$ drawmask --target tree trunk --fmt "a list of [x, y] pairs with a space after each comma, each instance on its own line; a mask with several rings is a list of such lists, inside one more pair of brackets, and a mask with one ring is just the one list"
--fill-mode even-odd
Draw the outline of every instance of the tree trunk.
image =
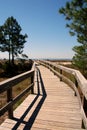
[[9, 46], [9, 65], [11, 62], [10, 54], [11, 56], [10, 49], [10, 44]]
[[14, 66], [14, 47], [12, 45], [12, 63]]

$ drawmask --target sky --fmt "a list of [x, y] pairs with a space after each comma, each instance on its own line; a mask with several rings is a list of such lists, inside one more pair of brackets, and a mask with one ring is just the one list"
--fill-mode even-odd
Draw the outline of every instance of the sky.
[[[71, 1], [69, 0], [0, 0], [0, 26], [3, 25], [7, 18], [13, 16], [17, 20], [20, 25], [22, 29], [22, 34], [25, 34], [25, 32], [28, 36], [27, 41], [25, 44], [24, 51], [23, 53], [27, 55], [28, 55], [29, 58], [59, 58], [57, 59], [64, 58], [72, 58], [74, 54], [74, 53], [72, 50], [73, 46], [77, 45], [77, 42], [75, 37], [72, 37], [70, 36], [68, 28], [65, 26], [67, 22], [64, 17], [63, 15], [59, 14], [58, 10], [62, 7], [65, 6], [66, 1]], [[1, 53], [0, 51], [0, 58], [8, 58], [8, 53]]]

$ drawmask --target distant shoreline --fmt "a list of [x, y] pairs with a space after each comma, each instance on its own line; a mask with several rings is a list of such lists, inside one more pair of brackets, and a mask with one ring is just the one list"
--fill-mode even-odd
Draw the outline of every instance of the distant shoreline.
[[72, 61], [72, 58], [31, 58], [34, 60], [42, 60], [55, 61]]
[[70, 61], [71, 63], [72, 59], [65, 58], [62, 58], [58, 59], [60, 58], [56, 59], [58, 58], [54, 59], [49, 58], [47, 59], [42, 59], [45, 60], [56, 62], [58, 61], [59, 62], [69, 62]]

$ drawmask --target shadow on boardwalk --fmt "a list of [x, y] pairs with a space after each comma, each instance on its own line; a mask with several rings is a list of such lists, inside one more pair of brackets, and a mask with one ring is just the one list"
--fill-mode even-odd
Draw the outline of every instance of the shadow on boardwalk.
[[[22, 115], [20, 119], [14, 118], [13, 118], [16, 122], [17, 120], [17, 122], [13, 128], [12, 129], [12, 130], [16, 130], [21, 124], [21, 123], [25, 125], [24, 129], [22, 130], [26, 130], [31, 129], [32, 126], [41, 108], [44, 102], [47, 95], [45, 89], [41, 75], [40, 71], [37, 67], [36, 75], [37, 73], [37, 87], [38, 93], [32, 102], [26, 110], [24, 114]], [[25, 121], [24, 120], [24, 119], [27, 115], [37, 100], [38, 100], [39, 96], [43, 96], [42, 97], [35, 109], [30, 117], [27, 122]], [[42, 95], [40, 95], [40, 88], [39, 83], [40, 81], [42, 91]]]

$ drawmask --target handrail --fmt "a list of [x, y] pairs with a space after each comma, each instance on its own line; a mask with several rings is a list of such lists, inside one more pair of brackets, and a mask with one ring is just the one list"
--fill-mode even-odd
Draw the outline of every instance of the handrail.
[[[13, 105], [27, 93], [31, 90], [32, 94], [34, 91], [34, 87], [33, 89], [34, 83], [34, 73], [35, 69], [34, 71], [35, 67], [35, 65], [33, 62], [33, 66], [31, 70], [26, 72], [13, 77], [4, 81], [0, 82], [0, 93], [4, 93], [2, 92], [7, 91], [7, 104], [0, 109], [0, 116], [3, 115], [7, 110], [8, 112], [8, 114], [9, 118], [13, 118]], [[14, 86], [27, 78], [30, 77], [31, 78], [31, 82], [30, 85], [17, 96], [13, 99], [12, 92], [12, 87], [14, 87]]]
[[75, 76], [76, 79], [81, 90], [83, 94], [87, 101], [87, 81], [81, 73], [77, 70], [65, 67], [61, 65], [56, 65], [51, 62], [47, 61], [40, 61], [50, 66], [58, 68], [63, 71], [67, 72]]
[[[86, 102], [86, 106], [87, 104], [87, 81], [79, 71], [74, 69], [69, 68], [59, 65], [57, 65], [49, 61], [40, 60], [39, 63], [50, 69], [53, 73], [59, 77], [60, 77], [60, 81], [64, 81], [65, 82], [71, 87], [72, 87], [72, 88], [75, 92], [75, 94], [78, 98], [80, 106], [82, 117], [82, 126], [84, 123], [84, 126], [87, 130], [87, 119], [84, 108]], [[68, 73], [69, 74], [73, 75], [74, 76], [74, 80], [76, 81], [73, 82], [68, 78], [64, 75], [63, 76], [63, 71]], [[80, 92], [81, 91], [82, 96], [81, 94], [80, 96]], [[59, 73], [58, 71], [59, 68]], [[79, 88], [80, 90], [79, 92]]]

